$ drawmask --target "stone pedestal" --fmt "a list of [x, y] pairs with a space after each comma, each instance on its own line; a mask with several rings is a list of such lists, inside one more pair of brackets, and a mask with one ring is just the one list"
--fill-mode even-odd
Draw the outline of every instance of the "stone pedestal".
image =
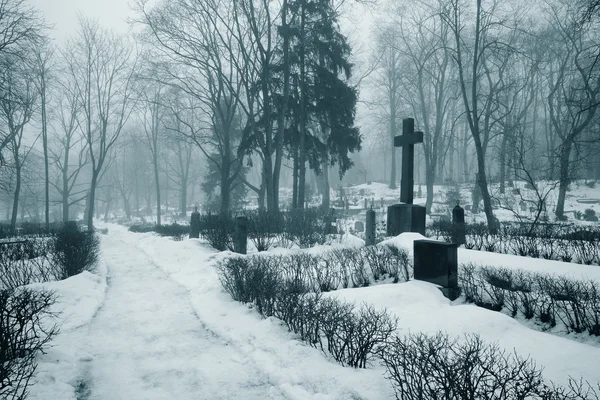
[[414, 279], [421, 280], [436, 284], [442, 286], [441, 290], [445, 296], [452, 300], [456, 299], [459, 295], [458, 286], [458, 273], [457, 244], [441, 242], [429, 240], [416, 240], [414, 243]]
[[396, 236], [405, 232], [416, 232], [425, 235], [426, 207], [412, 204], [394, 204], [396, 205], [389, 206], [387, 212], [387, 236]]
[[247, 254], [247, 247], [248, 225], [248, 221], [246, 216], [240, 216], [236, 218], [235, 222], [234, 239], [234, 252], [241, 254]]
[[371, 245], [375, 245], [376, 239], [376, 214], [374, 210], [368, 210], [366, 213], [366, 222], [365, 241], [365, 245], [369, 246]]

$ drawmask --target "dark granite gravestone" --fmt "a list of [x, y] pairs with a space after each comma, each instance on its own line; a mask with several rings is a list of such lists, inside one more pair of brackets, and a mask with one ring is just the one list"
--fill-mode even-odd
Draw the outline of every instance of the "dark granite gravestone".
[[376, 239], [376, 215], [375, 211], [371, 209], [366, 212], [366, 224], [365, 241], [365, 245], [369, 246], [371, 245], [375, 245]]
[[452, 213], [453, 235], [453, 241], [459, 245], [466, 243], [465, 230], [465, 210], [457, 204], [453, 209]]
[[453, 243], [440, 242], [431, 240], [414, 240], [414, 279], [426, 281], [441, 286], [440, 290], [451, 300], [455, 300], [458, 296], [459, 292], [458, 287], [458, 264], [457, 249], [458, 245]]
[[238, 216], [235, 221], [234, 238], [234, 252], [241, 254], [246, 254], [247, 252], [248, 220], [246, 216]]
[[404, 232], [416, 232], [425, 235], [425, 222], [426, 210], [424, 206], [413, 205], [414, 187], [414, 145], [423, 142], [423, 132], [414, 132], [414, 119], [410, 118], [403, 119], [403, 135], [394, 137], [394, 147], [402, 147], [402, 161], [400, 201], [404, 203], [393, 205], [388, 207], [387, 221], [387, 236], [395, 236]]
[[354, 230], [357, 232], [363, 232], [364, 230], [364, 223], [361, 221], [356, 221], [354, 226]]
[[199, 238], [200, 226], [200, 214], [197, 207], [195, 207], [195, 210], [191, 213], [190, 228], [189, 238]]

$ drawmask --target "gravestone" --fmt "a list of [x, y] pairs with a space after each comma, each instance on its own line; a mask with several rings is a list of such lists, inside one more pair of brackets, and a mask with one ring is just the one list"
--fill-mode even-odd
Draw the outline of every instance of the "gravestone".
[[520, 204], [520, 211], [523, 212], [527, 212], [528, 210], [527, 204], [523, 201], [521, 201]]
[[394, 147], [402, 147], [402, 161], [400, 201], [405, 204], [396, 204], [388, 207], [387, 220], [387, 236], [395, 236], [404, 232], [415, 232], [425, 235], [425, 230], [426, 208], [413, 204], [414, 190], [414, 145], [423, 142], [423, 132], [414, 132], [414, 119], [410, 118], [403, 119], [403, 135], [394, 137]]
[[457, 204], [453, 209], [452, 213], [453, 235], [453, 242], [459, 245], [466, 243], [465, 228], [465, 210]]
[[366, 212], [366, 224], [365, 241], [365, 245], [369, 246], [371, 245], [375, 245], [376, 237], [376, 215], [375, 211], [371, 209]]
[[190, 229], [189, 238], [199, 238], [200, 228], [200, 214], [197, 207], [195, 207], [195, 208], [191, 215], [190, 225]]
[[248, 219], [244, 216], [238, 216], [235, 221], [234, 238], [234, 252], [241, 254], [247, 254], [247, 242], [248, 230], [247, 223]]
[[357, 232], [363, 232], [364, 230], [364, 223], [361, 221], [356, 221], [354, 226], [354, 230]]
[[441, 286], [442, 293], [451, 300], [455, 300], [459, 296], [458, 281], [458, 260], [457, 253], [458, 244], [441, 242], [430, 240], [415, 240], [413, 249], [414, 251], [414, 279], [426, 281]]

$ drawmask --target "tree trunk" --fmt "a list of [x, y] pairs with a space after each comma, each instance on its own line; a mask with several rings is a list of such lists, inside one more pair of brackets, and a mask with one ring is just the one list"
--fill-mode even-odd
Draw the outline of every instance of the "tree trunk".
[[322, 182], [323, 186], [322, 199], [322, 208], [327, 211], [330, 207], [330, 194], [329, 171], [329, 164], [327, 160], [323, 163], [322, 170]]
[[11, 221], [11, 231], [14, 231], [16, 229], [16, 225], [18, 214], [19, 202], [21, 183], [21, 167], [18, 163], [19, 163], [17, 160], [17, 165], [15, 169], [16, 174], [16, 178], [15, 189], [13, 196], [13, 203]]
[[570, 161], [570, 157], [572, 149], [572, 140], [567, 140], [564, 145], [560, 152], [560, 170], [559, 193], [556, 207], [555, 214], [558, 218], [562, 218], [564, 215], [564, 210], [566, 194], [570, 181], [569, 171]]
[[87, 218], [87, 225], [88, 231], [93, 231], [94, 228], [93, 223], [95, 207], [95, 199], [96, 189], [98, 178], [98, 173], [93, 171], [92, 176], [89, 197], [88, 209]]
[[156, 195], [157, 217], [157, 225], [160, 226], [161, 224], [161, 194], [160, 192], [159, 173], [157, 158], [156, 154], [154, 157], [154, 173], [155, 181]]
[[500, 194], [505, 194], [506, 167], [506, 156], [508, 140], [508, 133], [506, 128], [503, 135], [501, 146], [500, 159]]

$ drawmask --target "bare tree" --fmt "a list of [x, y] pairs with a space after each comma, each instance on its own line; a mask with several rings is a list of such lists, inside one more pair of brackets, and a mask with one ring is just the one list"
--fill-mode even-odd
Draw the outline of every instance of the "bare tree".
[[96, 22], [80, 18], [80, 29], [77, 36], [69, 41], [66, 53], [70, 78], [75, 82], [82, 113], [82, 129], [86, 139], [91, 162], [92, 174], [90, 187], [87, 217], [88, 230], [92, 230], [97, 187], [108, 155], [118, 139], [134, 108], [134, 99], [132, 99], [132, 86], [136, 60], [132, 47], [125, 38], [100, 28]]
[[551, 25], [555, 29], [555, 33], [545, 32], [556, 39], [553, 44], [549, 44], [551, 61], [548, 67], [548, 79], [550, 86], [548, 100], [549, 120], [560, 142], [557, 151], [559, 159], [559, 193], [555, 213], [558, 218], [563, 218], [566, 193], [568, 187], [573, 178], [573, 169], [587, 154], [580, 146], [585, 145], [582, 141], [582, 137], [594, 119], [600, 100], [600, 44], [597, 39], [597, 31], [593, 29], [582, 29], [578, 24], [580, 16], [578, 7], [567, 1], [558, 1], [548, 7]]
[[[30, 51], [35, 42], [40, 40], [46, 27], [42, 19], [39, 15], [36, 9], [27, 4], [27, 0], [0, 0], [0, 57], [3, 63], [10, 62], [14, 62], [26, 53]], [[13, 140], [13, 137], [18, 131], [9, 130], [5, 132], [0, 131], [0, 165], [3, 165], [2, 153], [3, 149]], [[0, 74], [0, 88], [10, 83], [6, 81], [6, 71]], [[10, 68], [11, 65], [4, 65]], [[2, 93], [7, 93], [4, 89]], [[6, 102], [7, 98], [2, 100]]]
[[4, 56], [0, 62], [3, 82], [0, 98], [0, 115], [6, 122], [8, 130], [8, 136], [11, 140], [10, 144], [15, 171], [15, 183], [11, 224], [13, 230], [16, 226], [16, 221], [18, 213], [20, 191], [23, 165], [32, 148], [24, 151], [24, 130], [31, 120], [37, 106], [37, 92], [33, 83], [33, 73], [30, 60], [23, 60], [12, 55]]
[[51, 74], [53, 69], [52, 62], [54, 50], [48, 41], [43, 41], [34, 53], [35, 59], [35, 81], [40, 98], [40, 106], [41, 128], [42, 143], [44, 162], [44, 199], [45, 209], [44, 207], [46, 229], [49, 229], [49, 212], [50, 207], [49, 188], [50, 184], [49, 171], [48, 131], [48, 108], [49, 82], [52, 78]]

